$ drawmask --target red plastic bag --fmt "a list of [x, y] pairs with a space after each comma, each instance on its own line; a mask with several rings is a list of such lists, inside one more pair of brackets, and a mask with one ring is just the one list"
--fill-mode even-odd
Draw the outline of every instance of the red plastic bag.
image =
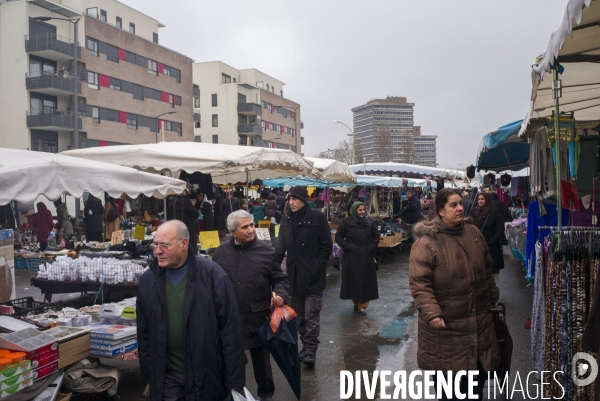
[[290, 306], [284, 304], [283, 306], [275, 306], [274, 301], [277, 296], [273, 291], [272, 295], [271, 306], [272, 314], [271, 312], [270, 326], [273, 333], [276, 333], [282, 320], [285, 319], [286, 323], [296, 318], [297, 314]]

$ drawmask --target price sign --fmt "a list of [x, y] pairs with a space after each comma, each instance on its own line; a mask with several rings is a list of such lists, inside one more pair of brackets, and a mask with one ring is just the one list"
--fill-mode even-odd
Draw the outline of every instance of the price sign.
[[114, 231], [111, 236], [111, 245], [115, 245], [123, 243], [122, 242], [122, 230], [116, 230], [118, 231]]
[[271, 241], [270, 233], [268, 228], [256, 228], [256, 235], [259, 240], [267, 241]]

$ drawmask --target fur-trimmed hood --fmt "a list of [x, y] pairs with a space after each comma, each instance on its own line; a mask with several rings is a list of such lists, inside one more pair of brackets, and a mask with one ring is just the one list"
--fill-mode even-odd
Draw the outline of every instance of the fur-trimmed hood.
[[419, 237], [429, 236], [430, 237], [434, 237], [440, 232], [451, 235], [461, 235], [463, 230], [464, 224], [472, 224], [471, 218], [466, 218], [463, 225], [458, 228], [451, 228], [444, 224], [441, 219], [438, 217], [430, 221], [422, 221], [416, 224], [413, 228], [413, 232]]

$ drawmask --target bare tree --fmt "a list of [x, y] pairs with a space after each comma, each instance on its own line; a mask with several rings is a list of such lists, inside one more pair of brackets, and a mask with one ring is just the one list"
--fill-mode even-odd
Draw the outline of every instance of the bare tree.
[[339, 142], [337, 146], [333, 149], [325, 151], [320, 152], [318, 155], [319, 158], [327, 158], [334, 159], [347, 164], [352, 164], [352, 144], [350, 140], [344, 140]]
[[393, 157], [393, 148], [391, 131], [390, 127], [388, 123], [384, 121], [379, 125], [376, 136], [376, 147], [377, 155], [376, 159], [380, 162], [385, 162], [392, 161]]

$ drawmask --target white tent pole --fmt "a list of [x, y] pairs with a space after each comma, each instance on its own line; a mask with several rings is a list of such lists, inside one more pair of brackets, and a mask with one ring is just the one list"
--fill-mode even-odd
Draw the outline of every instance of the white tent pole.
[[555, 147], [556, 161], [555, 165], [556, 169], [557, 205], [557, 240], [558, 250], [561, 246], [562, 211], [561, 180], [561, 167], [560, 142], [561, 138], [560, 133], [560, 122], [559, 103], [559, 99], [561, 96], [561, 87], [560, 89], [561, 82], [558, 77], [559, 63], [556, 59], [552, 70], [553, 80], [552, 86], [553, 90], [554, 108], [555, 143]]

